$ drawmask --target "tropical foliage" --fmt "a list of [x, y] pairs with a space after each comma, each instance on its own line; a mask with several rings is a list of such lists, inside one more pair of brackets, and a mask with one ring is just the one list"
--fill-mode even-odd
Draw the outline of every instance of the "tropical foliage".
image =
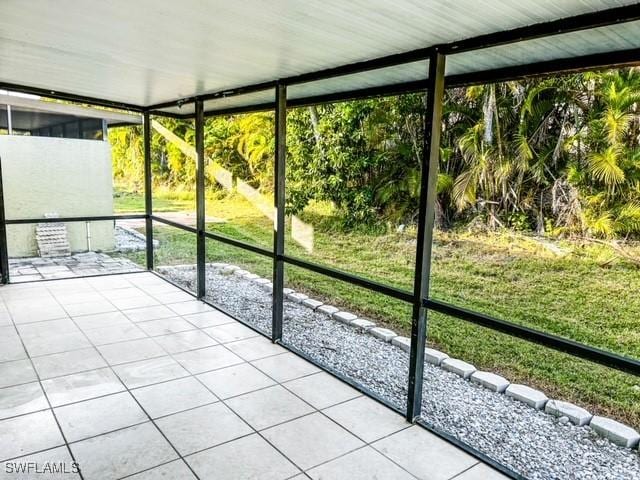
[[[638, 237], [640, 230], [640, 70], [631, 68], [599, 73], [578, 74], [542, 80], [526, 80], [448, 90], [446, 94], [438, 186], [437, 223], [444, 228], [470, 224], [489, 229], [506, 227], [556, 235], [588, 235], [594, 237]], [[313, 202], [329, 202], [345, 229], [358, 225], [395, 225], [414, 222], [418, 203], [423, 130], [423, 94], [361, 100], [293, 109], [288, 112], [287, 205], [290, 213], [301, 214]], [[274, 134], [272, 113], [255, 113], [208, 119], [205, 138], [208, 161], [222, 165], [236, 177], [265, 192], [273, 191]], [[154, 135], [153, 152], [154, 182], [189, 188], [194, 185], [195, 163], [162, 137]], [[115, 174], [134, 188], [141, 188], [141, 146], [139, 130], [112, 129]], [[163, 118], [162, 123], [188, 142], [193, 142], [193, 123]], [[209, 168], [210, 188], [218, 188]]]

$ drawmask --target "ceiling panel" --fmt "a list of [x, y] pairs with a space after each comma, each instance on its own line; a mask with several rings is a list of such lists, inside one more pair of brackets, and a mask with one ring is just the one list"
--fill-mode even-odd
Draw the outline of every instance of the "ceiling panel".
[[[221, 1], [184, 0], [178, 3], [153, 0], [112, 0], [100, 2], [77, 0], [2, 0], [0, 19], [0, 82], [15, 84], [145, 106], [200, 94], [221, 91], [316, 71], [513, 28], [635, 3], [629, 0], [457, 0], [349, 0], [300, 1], [282, 0], [251, 0]], [[513, 51], [496, 52], [477, 62], [464, 58], [449, 68], [477, 68], [497, 65]], [[379, 80], [355, 78], [352, 84], [336, 80], [336, 87], [310, 87], [322, 92], [326, 89], [349, 89], [360, 83], [372, 85]], [[515, 61], [527, 60], [527, 55], [520, 55]]]
[[514, 66], [559, 59], [564, 59], [587, 55], [612, 52], [630, 49], [640, 48], [640, 21], [593, 29], [520, 42], [518, 43], [462, 53], [448, 56], [446, 74], [453, 75]]

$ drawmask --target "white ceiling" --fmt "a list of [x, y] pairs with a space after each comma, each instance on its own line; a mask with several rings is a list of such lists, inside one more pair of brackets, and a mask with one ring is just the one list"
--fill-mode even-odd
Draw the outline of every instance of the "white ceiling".
[[[227, 1], [182, 0], [178, 2], [155, 0], [104, 0], [96, 3], [83, 0], [0, 0], [0, 82], [15, 84], [145, 106], [195, 95], [220, 91], [315, 71], [555, 19], [636, 3], [628, 0], [510, 0], [243, 0]], [[454, 55], [448, 59], [447, 74], [462, 73], [530, 62], [640, 46], [640, 29], [637, 22], [604, 28], [598, 33], [580, 32], [508, 46]], [[289, 94], [294, 98], [419, 79], [426, 70], [426, 62], [291, 87]], [[216, 109], [223, 100], [226, 106], [234, 106], [228, 99], [214, 101]]]

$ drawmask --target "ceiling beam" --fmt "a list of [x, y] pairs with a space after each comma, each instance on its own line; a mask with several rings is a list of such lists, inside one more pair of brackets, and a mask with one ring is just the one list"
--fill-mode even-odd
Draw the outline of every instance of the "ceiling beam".
[[14, 84], [12, 83], [0, 82], [0, 89], [15, 92], [35, 95], [55, 99], [68, 101], [96, 106], [136, 112], [143, 112], [146, 108], [138, 105], [104, 99], [80, 95], [41, 88]]

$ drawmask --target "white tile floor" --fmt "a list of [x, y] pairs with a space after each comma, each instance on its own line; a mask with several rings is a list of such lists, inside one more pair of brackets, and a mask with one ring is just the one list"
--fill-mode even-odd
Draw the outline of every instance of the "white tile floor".
[[[165, 479], [311, 479], [346, 480], [371, 479], [490, 480], [504, 477], [420, 427], [407, 424], [403, 418], [302, 359], [149, 273], [12, 285], [0, 287], [0, 462], [0, 479], [49, 478], [116, 479], [126, 477], [140, 480]], [[73, 459], [79, 464], [80, 474], [7, 473], [27, 461], [43, 470], [55, 463], [71, 471]]]

